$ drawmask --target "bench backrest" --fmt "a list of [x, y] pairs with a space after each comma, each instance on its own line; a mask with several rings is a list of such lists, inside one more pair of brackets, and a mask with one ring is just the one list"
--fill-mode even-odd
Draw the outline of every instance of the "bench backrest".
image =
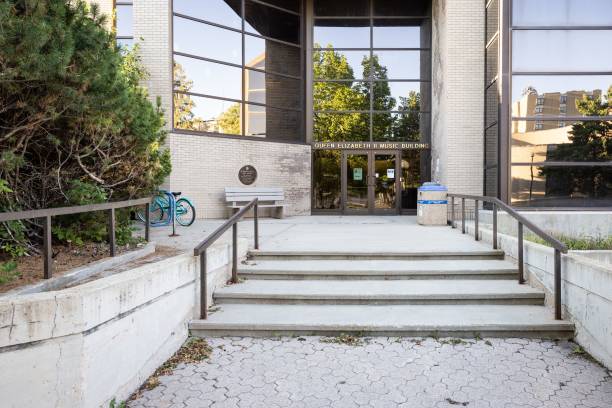
[[226, 202], [248, 202], [257, 197], [260, 201], [284, 201], [284, 190], [280, 188], [246, 187], [226, 187], [225, 190]]

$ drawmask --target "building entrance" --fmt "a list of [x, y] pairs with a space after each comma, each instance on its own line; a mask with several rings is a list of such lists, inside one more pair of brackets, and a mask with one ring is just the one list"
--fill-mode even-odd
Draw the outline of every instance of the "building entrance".
[[345, 214], [395, 214], [399, 212], [398, 190], [400, 192], [400, 181], [398, 176], [400, 171], [397, 151], [344, 151], [342, 159], [343, 169], [342, 192]]

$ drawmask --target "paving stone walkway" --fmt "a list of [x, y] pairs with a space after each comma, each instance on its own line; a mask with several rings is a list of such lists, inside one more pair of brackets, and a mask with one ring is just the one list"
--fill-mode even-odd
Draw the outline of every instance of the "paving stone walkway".
[[520, 339], [486, 339], [482, 340], [367, 338], [359, 345], [338, 344], [319, 337], [265, 339], [253, 338], [216, 338], [207, 340], [214, 350], [210, 360], [197, 364], [179, 366], [171, 376], [161, 377], [161, 385], [129, 403], [129, 407], [245, 407], [251, 408], [302, 407], [481, 407], [500, 408], [529, 407], [612, 407], [612, 379], [609, 371], [575, 353], [575, 343]]

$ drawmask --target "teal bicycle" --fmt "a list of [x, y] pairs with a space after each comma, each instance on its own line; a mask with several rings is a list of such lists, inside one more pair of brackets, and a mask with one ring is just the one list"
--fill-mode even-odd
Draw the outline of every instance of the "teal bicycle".
[[[184, 197], [179, 199], [181, 192], [172, 192], [160, 190], [153, 200], [150, 206], [149, 216], [150, 226], [166, 226], [171, 224], [174, 218], [179, 225], [186, 227], [192, 225], [195, 220], [196, 214], [195, 207], [189, 199]], [[146, 222], [145, 211], [141, 209], [137, 211], [136, 216], [141, 222]]]

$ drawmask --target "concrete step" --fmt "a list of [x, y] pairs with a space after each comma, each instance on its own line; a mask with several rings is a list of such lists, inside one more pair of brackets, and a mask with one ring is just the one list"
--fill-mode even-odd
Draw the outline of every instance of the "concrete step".
[[516, 282], [507, 280], [454, 280], [348, 281], [310, 280], [306, 281], [284, 280], [248, 280], [241, 283], [224, 287], [215, 291], [214, 300], [216, 304], [241, 303], [264, 304], [325, 304], [336, 305], [341, 304], [368, 305], [417, 304], [482, 304], [543, 305], [545, 296], [543, 292], [526, 285], [520, 285]]
[[497, 259], [489, 260], [359, 260], [298, 260], [300, 261], [255, 259], [242, 263], [238, 269], [239, 276], [251, 280], [275, 279], [290, 280], [393, 280], [416, 279], [498, 279], [517, 280], [517, 267], [512, 262]]
[[333, 251], [318, 250], [304, 251], [260, 250], [250, 250], [248, 257], [249, 259], [266, 260], [311, 260], [315, 259], [336, 260], [420, 260], [424, 259], [435, 260], [488, 259], [504, 259], [504, 252], [500, 250], [471, 249], [473, 250], [455, 251], [393, 251], [383, 252], [379, 251], [373, 252]]
[[367, 305], [284, 305], [246, 304], [226, 304], [217, 306], [218, 310], [210, 314], [208, 320], [195, 320], [190, 323], [189, 327], [192, 334], [198, 336], [268, 336], [291, 335], [337, 335], [342, 333], [389, 336], [496, 337], [572, 338], [574, 326], [570, 322], [554, 320], [552, 311], [544, 306], [502, 305], [393, 305], [381, 306]]

